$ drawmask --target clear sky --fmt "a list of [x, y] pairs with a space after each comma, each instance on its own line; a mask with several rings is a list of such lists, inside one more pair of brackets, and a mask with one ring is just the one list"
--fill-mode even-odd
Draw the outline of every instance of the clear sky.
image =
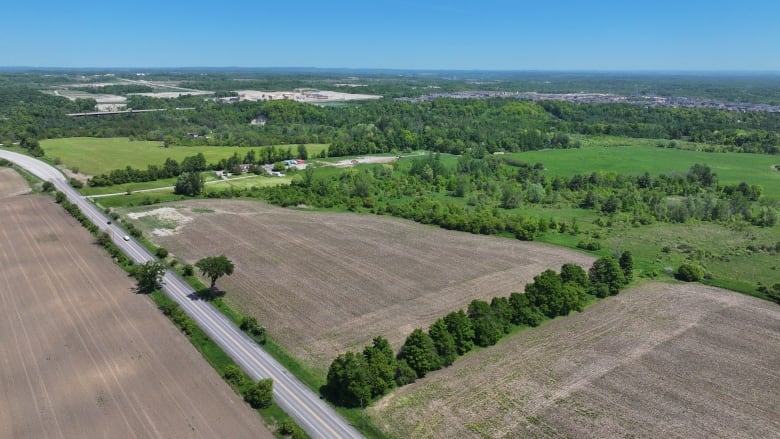
[[0, 0], [3, 27], [0, 31], [0, 66], [67, 67], [172, 67], [201, 66], [517, 70], [780, 70], [780, 0], [489, 0], [473, 1], [451, 0], [338, 0], [216, 1], [190, 0], [70, 1]]

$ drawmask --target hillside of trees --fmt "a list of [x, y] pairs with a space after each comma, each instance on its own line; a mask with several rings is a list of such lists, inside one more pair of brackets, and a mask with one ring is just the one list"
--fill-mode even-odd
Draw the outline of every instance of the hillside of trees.
[[[12, 75], [0, 75], [0, 142], [17, 142], [24, 138], [38, 139], [77, 136], [100, 137], [131, 137], [183, 145], [257, 146], [308, 143], [330, 143], [332, 156], [416, 149], [456, 153], [482, 148], [490, 152], [577, 147], [570, 134], [603, 134], [671, 140], [689, 140], [714, 145], [719, 150], [776, 154], [780, 151], [780, 113], [731, 112], [708, 109], [646, 108], [621, 104], [601, 104], [550, 102], [535, 103], [499, 98], [486, 100], [442, 98], [416, 104], [389, 99], [336, 106], [317, 106], [289, 101], [221, 103], [199, 96], [184, 96], [174, 99], [159, 99], [146, 96], [128, 96], [128, 107], [135, 109], [166, 108], [165, 112], [67, 118], [66, 113], [77, 112], [95, 105], [91, 99], [73, 101], [40, 92], [51, 83], [27, 83]], [[226, 93], [237, 88], [275, 89], [314, 86], [333, 89], [339, 75], [302, 74], [288, 78], [283, 75], [250, 76], [245, 82], [226, 74], [210, 75], [184, 84]], [[398, 78], [366, 80], [366, 84], [382, 84], [408, 96], [422, 94], [418, 85], [436, 83], [439, 91], [476, 88], [468, 79], [448, 80], [410, 76], [406, 82]], [[483, 89], [517, 86], [520, 91], [537, 86], [534, 90], [549, 91], [533, 80], [522, 76], [478, 84]], [[124, 92], [140, 90], [134, 85], [118, 85], [89, 91]], [[266, 121], [265, 125], [250, 125], [251, 120], [260, 117]], [[700, 90], [702, 86], [688, 83], [689, 91]], [[759, 78], [751, 84], [768, 85]], [[599, 81], [589, 78], [595, 88]], [[360, 92], [371, 93], [361, 87]]]

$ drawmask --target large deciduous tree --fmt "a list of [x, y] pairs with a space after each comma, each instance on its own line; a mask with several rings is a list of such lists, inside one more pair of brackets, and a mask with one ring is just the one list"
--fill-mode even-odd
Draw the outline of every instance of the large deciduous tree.
[[209, 278], [211, 283], [210, 287], [211, 291], [215, 289], [215, 284], [217, 279], [225, 275], [232, 275], [234, 268], [234, 264], [224, 255], [207, 257], [196, 262], [195, 265], [203, 275]]
[[471, 321], [462, 309], [456, 312], [452, 312], [443, 318], [449, 332], [451, 334], [454, 340], [458, 355], [462, 355], [468, 352], [473, 348], [474, 338], [474, 329]]
[[453, 336], [449, 332], [446, 324], [443, 318], [440, 318], [433, 323], [429, 328], [429, 334], [434, 343], [436, 350], [440, 357], [442, 365], [446, 367], [450, 365], [454, 362], [458, 355]]
[[139, 293], [147, 294], [159, 288], [160, 286], [161, 279], [166, 269], [164, 265], [159, 260], [153, 260], [136, 266], [134, 274], [137, 281], [137, 289]]
[[204, 181], [203, 177], [197, 172], [184, 172], [178, 176], [174, 188], [174, 193], [177, 194], [191, 196], [197, 195], [201, 193], [203, 189]]
[[441, 368], [441, 360], [434, 344], [434, 342], [429, 335], [418, 328], [413, 331], [407, 338], [399, 354], [399, 359], [405, 360], [408, 365], [416, 372], [418, 377], [421, 378], [425, 376], [427, 372]]
[[347, 352], [338, 356], [331, 364], [328, 372], [326, 385], [324, 387], [323, 392], [330, 400], [339, 405], [347, 407], [363, 407], [371, 401], [372, 395], [371, 377], [365, 356], [351, 352]]
[[594, 295], [604, 298], [608, 295], [617, 295], [622, 287], [626, 285], [625, 275], [618, 262], [610, 256], [605, 256], [595, 261], [589, 272], [589, 278]]

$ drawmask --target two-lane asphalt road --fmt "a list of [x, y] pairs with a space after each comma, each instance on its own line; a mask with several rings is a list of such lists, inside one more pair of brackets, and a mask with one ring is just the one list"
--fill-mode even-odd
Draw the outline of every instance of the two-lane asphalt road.
[[[229, 355], [254, 379], [272, 378], [274, 382], [274, 400], [313, 438], [361, 438], [360, 433], [350, 425], [328, 405], [271, 357], [213, 307], [209, 303], [196, 299], [195, 291], [173, 272], [167, 271], [164, 276], [164, 292], [179, 304], [190, 317]], [[43, 180], [52, 182], [59, 191], [63, 192], [72, 203], [76, 204], [100, 229], [109, 233], [116, 244], [137, 264], [155, 259], [149, 252], [134, 240], [124, 241], [125, 232], [116, 224], [108, 224], [108, 219], [100, 210], [71, 187], [63, 175], [55, 168], [39, 160], [20, 154], [0, 149], [0, 157], [15, 163]]]

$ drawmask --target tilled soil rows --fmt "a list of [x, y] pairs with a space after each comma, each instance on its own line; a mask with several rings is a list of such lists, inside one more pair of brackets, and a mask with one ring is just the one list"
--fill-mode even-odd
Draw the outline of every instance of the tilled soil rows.
[[226, 297], [256, 317], [283, 346], [316, 367], [324, 369], [336, 355], [348, 349], [360, 349], [375, 336], [386, 336], [394, 347], [399, 347], [414, 328], [427, 326], [435, 320], [477, 298], [486, 299], [520, 290], [538, 274], [548, 268], [559, 269], [563, 263], [574, 262], [588, 268], [594, 258], [573, 251], [542, 244], [455, 232], [389, 217], [284, 209], [250, 201], [202, 200], [173, 204], [181, 214], [193, 218], [173, 234], [165, 233], [152, 239], [189, 263], [205, 256], [224, 254], [236, 263], [234, 275], [219, 279], [217, 285], [228, 292]]
[[3, 199], [0, 205], [0, 349], [0, 438], [191, 438], [242, 438], [273, 437], [256, 414], [230, 389], [176, 328], [158, 311], [149, 299], [133, 293], [134, 282], [112, 262], [107, 254], [93, 243], [94, 238], [49, 197], [25, 195]]
[[780, 381], [777, 374], [780, 361], [780, 307], [775, 304], [725, 290], [699, 285], [678, 285], [650, 283], [602, 301], [584, 311], [517, 334], [488, 349], [464, 357], [447, 369], [431, 373], [423, 380], [395, 391], [369, 409], [382, 428], [398, 437], [636, 437], [693, 438], [780, 437]]
[[12, 168], [6, 168], [0, 167], [0, 199], [25, 193], [30, 192], [30, 188], [24, 178]]

